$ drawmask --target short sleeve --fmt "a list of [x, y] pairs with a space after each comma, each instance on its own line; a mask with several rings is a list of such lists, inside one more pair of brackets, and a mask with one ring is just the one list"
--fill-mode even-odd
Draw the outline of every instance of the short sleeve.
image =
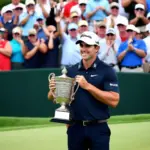
[[117, 75], [115, 72], [112, 68], [108, 68], [107, 70], [109, 71], [105, 71], [108, 73], [106, 75], [105, 73], [104, 82], [104, 90], [107, 91], [111, 91], [119, 93], [119, 87]]

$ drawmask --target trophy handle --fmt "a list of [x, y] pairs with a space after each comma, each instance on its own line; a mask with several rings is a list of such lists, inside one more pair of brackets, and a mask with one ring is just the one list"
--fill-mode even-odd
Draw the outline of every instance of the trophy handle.
[[76, 89], [71, 95], [71, 99], [69, 105], [71, 104], [71, 103], [74, 99], [74, 97], [79, 88], [79, 85], [76, 81], [73, 87], [73, 90], [71, 91], [73, 91], [76, 84], [77, 84], [77, 88]]
[[[51, 79], [53, 76], [55, 79], [55, 74], [54, 73], [50, 73], [48, 77], [48, 78], [49, 83]], [[56, 96], [54, 92], [52, 92], [52, 94], [54, 98], [54, 102], [56, 102]], [[50, 88], [49, 87], [49, 89], [50, 89]]]

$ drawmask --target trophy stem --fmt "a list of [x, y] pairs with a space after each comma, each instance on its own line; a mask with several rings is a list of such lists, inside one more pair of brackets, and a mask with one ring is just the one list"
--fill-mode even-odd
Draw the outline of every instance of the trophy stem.
[[61, 104], [61, 107], [60, 107], [56, 110], [64, 112], [68, 112], [68, 108], [67, 110], [66, 105], [63, 101]]

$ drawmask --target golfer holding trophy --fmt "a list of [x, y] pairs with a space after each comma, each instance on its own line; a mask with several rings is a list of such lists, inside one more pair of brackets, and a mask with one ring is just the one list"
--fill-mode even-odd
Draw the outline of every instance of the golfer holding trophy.
[[[65, 120], [69, 119], [71, 123], [67, 129], [68, 141], [68, 150], [109, 150], [109, 144], [111, 132], [109, 127], [107, 121], [110, 117], [109, 106], [114, 108], [118, 105], [119, 101], [119, 89], [117, 76], [115, 71], [111, 67], [100, 60], [97, 56], [98, 52], [100, 48], [99, 37], [95, 33], [90, 31], [86, 31], [81, 34], [80, 39], [75, 43], [80, 45], [80, 52], [82, 59], [79, 63], [67, 68], [67, 76], [69, 77], [64, 77], [64, 81], [62, 76], [65, 76], [65, 71], [63, 71], [63, 75], [58, 78], [53, 75], [49, 77], [50, 81], [49, 84], [50, 90], [48, 94], [48, 99], [56, 101], [56, 103], [60, 103], [61, 107], [57, 110], [56, 110], [54, 119]], [[71, 118], [67, 118], [70, 116], [63, 113], [66, 108], [66, 103], [70, 111]]]

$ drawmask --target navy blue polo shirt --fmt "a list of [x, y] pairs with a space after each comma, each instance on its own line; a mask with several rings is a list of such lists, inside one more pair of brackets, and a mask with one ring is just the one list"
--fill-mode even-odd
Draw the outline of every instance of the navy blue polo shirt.
[[[84, 68], [82, 61], [79, 63], [69, 68], [67, 68], [68, 72], [67, 75], [70, 77], [75, 78], [76, 75], [83, 75], [87, 81], [99, 89], [105, 91], [113, 91], [118, 93], [119, 92], [118, 83], [117, 77], [115, 71], [109, 66], [101, 61], [97, 58], [91, 67], [86, 70]], [[69, 108], [71, 113], [71, 116], [73, 120], [102, 120], [107, 119], [110, 117], [108, 105], [105, 104], [94, 98], [88, 91], [83, 89], [84, 88], [79, 87], [79, 88], [76, 94], [75, 93], [75, 98], [72, 102]]]

